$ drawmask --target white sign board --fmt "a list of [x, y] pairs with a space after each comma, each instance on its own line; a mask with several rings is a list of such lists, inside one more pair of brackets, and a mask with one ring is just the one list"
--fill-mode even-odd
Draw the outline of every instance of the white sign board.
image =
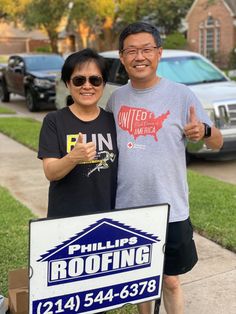
[[129, 303], [135, 304], [141, 302], [160, 298], [164, 258], [164, 249], [169, 211], [169, 204], [160, 205], [109, 212], [75, 217], [56, 219], [38, 219], [30, 222], [30, 257], [29, 314], [64, 313], [68, 314], [77, 313], [96, 313], [117, 308]]

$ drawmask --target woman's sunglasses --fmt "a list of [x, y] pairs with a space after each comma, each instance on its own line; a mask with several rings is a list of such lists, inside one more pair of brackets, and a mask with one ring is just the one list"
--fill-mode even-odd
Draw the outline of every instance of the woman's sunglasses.
[[88, 80], [90, 84], [96, 87], [97, 87], [103, 84], [103, 79], [102, 77], [93, 75], [94, 76], [85, 77], [87, 76], [76, 76], [71, 79], [72, 82], [74, 86], [78, 87], [84, 85], [86, 82]]

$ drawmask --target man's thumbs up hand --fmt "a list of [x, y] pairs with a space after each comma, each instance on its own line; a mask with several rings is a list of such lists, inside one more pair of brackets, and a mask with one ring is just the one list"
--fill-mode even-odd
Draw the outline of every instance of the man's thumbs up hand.
[[199, 122], [197, 117], [195, 108], [194, 106], [190, 106], [189, 113], [189, 122], [185, 125], [184, 129], [184, 133], [187, 138], [192, 141], [197, 141], [201, 140], [204, 136], [204, 127], [203, 123]]
[[189, 115], [190, 119], [189, 120], [190, 123], [196, 123], [197, 122], [197, 118], [195, 108], [194, 106], [190, 106]]

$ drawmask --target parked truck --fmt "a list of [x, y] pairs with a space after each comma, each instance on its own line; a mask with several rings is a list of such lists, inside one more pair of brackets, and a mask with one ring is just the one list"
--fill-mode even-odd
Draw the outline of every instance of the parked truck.
[[6, 66], [0, 68], [0, 101], [9, 103], [11, 94], [16, 94], [25, 97], [27, 106], [30, 111], [36, 111], [45, 108], [55, 108], [55, 78], [61, 70], [64, 60], [60, 55], [56, 54], [19, 54], [15, 55], [11, 55]]

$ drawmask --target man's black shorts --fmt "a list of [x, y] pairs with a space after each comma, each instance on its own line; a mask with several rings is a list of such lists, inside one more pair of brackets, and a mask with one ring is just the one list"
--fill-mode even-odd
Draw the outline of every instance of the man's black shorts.
[[190, 271], [197, 262], [198, 258], [195, 244], [193, 238], [193, 230], [191, 222], [189, 218], [187, 220], [178, 222], [169, 223], [168, 228], [167, 241], [165, 251], [165, 255], [164, 274], [169, 275], [179, 275]]

